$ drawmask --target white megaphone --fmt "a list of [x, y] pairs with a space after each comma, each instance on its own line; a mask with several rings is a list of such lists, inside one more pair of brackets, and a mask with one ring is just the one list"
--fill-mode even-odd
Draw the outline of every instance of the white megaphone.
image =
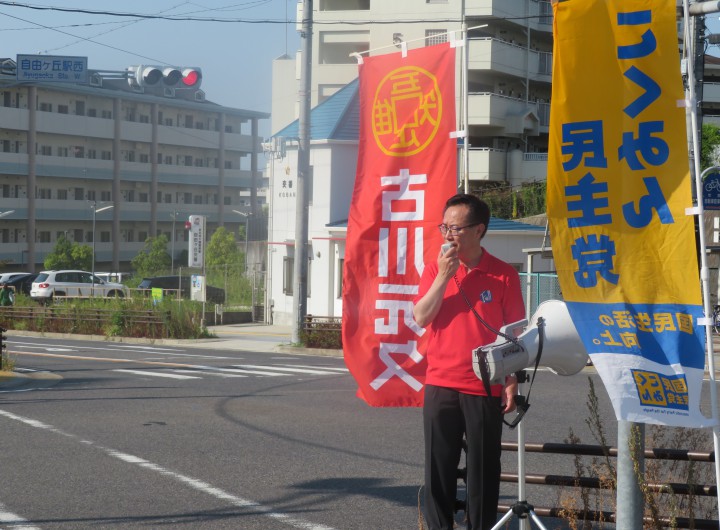
[[[478, 378], [491, 384], [502, 384], [506, 376], [533, 365], [540, 353], [540, 365], [548, 368], [555, 373], [561, 375], [572, 375], [578, 373], [587, 363], [588, 355], [567, 309], [565, 302], [557, 300], [549, 300], [540, 304], [531, 320], [531, 325], [512, 342], [499, 335], [494, 343], [479, 347], [473, 350], [473, 368]], [[501, 332], [504, 336], [514, 337], [514, 331], [527, 326], [527, 319], [502, 327]]]

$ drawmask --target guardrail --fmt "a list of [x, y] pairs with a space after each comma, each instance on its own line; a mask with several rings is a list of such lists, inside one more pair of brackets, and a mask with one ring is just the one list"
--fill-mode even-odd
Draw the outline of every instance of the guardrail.
[[[617, 457], [617, 447], [605, 447], [598, 445], [554, 443], [525, 443], [525, 452], [536, 453], [574, 455], [604, 457]], [[599, 478], [591, 477], [535, 474], [526, 473], [524, 479], [527, 484], [568, 487], [588, 489], [608, 489]], [[533, 510], [538, 516], [560, 518], [575, 517], [577, 521], [593, 521], [616, 522], [616, 515], [613, 511], [584, 510], [553, 506], [549, 507], [533, 506]], [[644, 450], [644, 459], [702, 462], [715, 463], [715, 453], [661, 448], [653, 448]], [[647, 483], [647, 490], [656, 493], [672, 493], [677, 495], [710, 496], [717, 496], [717, 485], [677, 483]], [[663, 515], [657, 518], [664, 526], [676, 528], [718, 529], [718, 520], [690, 518], [686, 517], [672, 517]], [[519, 478], [517, 474], [509, 473], [501, 473], [501, 482], [517, 483]], [[502, 451], [518, 451], [518, 443], [502, 442]], [[507, 513], [515, 505], [499, 504], [498, 513]], [[465, 510], [465, 501], [456, 500], [456, 511]], [[466, 468], [459, 468], [458, 479], [465, 480]], [[651, 518], [645, 517], [645, 523], [652, 523]]]
[[[62, 305], [23, 307], [8, 306], [0, 307], [0, 327], [17, 328], [17, 322], [31, 321], [42, 324], [42, 331], [67, 333], [78, 332], [94, 334], [104, 334], [108, 325], [115, 325], [133, 329], [133, 336], [152, 338], [166, 338], [168, 333], [166, 324], [169, 320], [169, 312], [153, 310], [117, 310], [94, 308], [83, 308], [80, 312], [77, 308]], [[82, 330], [77, 329], [82, 326]]]

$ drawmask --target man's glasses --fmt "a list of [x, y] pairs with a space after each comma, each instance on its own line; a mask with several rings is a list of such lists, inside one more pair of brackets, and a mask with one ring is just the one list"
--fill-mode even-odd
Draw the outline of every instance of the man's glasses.
[[474, 223], [459, 227], [457, 226], [452, 226], [448, 227], [447, 225], [443, 224], [438, 225], [438, 228], [443, 236], [449, 232], [452, 236], [458, 236], [465, 228], [474, 227], [482, 223]]

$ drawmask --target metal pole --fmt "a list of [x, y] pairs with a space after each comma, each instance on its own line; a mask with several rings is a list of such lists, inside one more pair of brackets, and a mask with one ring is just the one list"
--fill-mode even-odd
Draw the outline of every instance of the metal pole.
[[[617, 486], [617, 511], [616, 530], [636, 530], [643, 527], [644, 500], [640, 488], [634, 465], [638, 463], [640, 473], [644, 473], [644, 443], [645, 429], [644, 424], [622, 421], [618, 421]], [[633, 426], [639, 430], [638, 442], [634, 447], [634, 451], [630, 451], [630, 442], [633, 435]]]
[[300, 335], [307, 310], [307, 287], [308, 251], [307, 247], [309, 214], [308, 210], [307, 185], [310, 169], [310, 130], [312, 39], [312, 18], [313, 4], [312, 0], [304, 0], [302, 17], [301, 46], [302, 61], [301, 66], [301, 87], [299, 93], [300, 106], [299, 123], [298, 173], [296, 195], [296, 216], [294, 270], [293, 285], [294, 307], [294, 320], [292, 334], [292, 343], [300, 343]]
[[[688, 24], [690, 16], [708, 12], [720, 12], [720, 2], [708, 2], [688, 4], [688, 0], [684, 0], [683, 4], [686, 23], [685, 39], [689, 42], [689, 51], [687, 55], [688, 73], [689, 100], [691, 105], [691, 127], [694, 162], [693, 166], [695, 181], [695, 189], [699, 210], [698, 221], [699, 227], [698, 232], [700, 248], [700, 271], [705, 319], [707, 362], [710, 384], [712, 417], [714, 421], [713, 432], [713, 442], [715, 455], [720, 454], [720, 433], [717, 385], [711, 323], [709, 319], [712, 314], [710, 303], [709, 272], [707, 261], [704, 214], [702, 202], [702, 175], [700, 171], [700, 141], [698, 133], [697, 110], [694, 62], [696, 51], [696, 39], [694, 33], [690, 34]], [[720, 459], [715, 458], [715, 474], [719, 514], [720, 512]], [[693, 12], [693, 8], [699, 7], [701, 11]]]
[[96, 205], [96, 201], [93, 201], [92, 207], [93, 209], [92, 235], [92, 264], [91, 268], [92, 278], [91, 297], [94, 297], [94, 289], [95, 281], [94, 283], [95, 275], [95, 238], [96, 214], [97, 210]]
[[463, 41], [462, 64], [462, 76], [461, 95], [463, 130], [464, 134], [462, 154], [463, 158], [462, 163], [462, 175], [464, 186], [464, 192], [469, 194], [469, 112], [468, 108], [469, 96], [469, 50], [468, 27], [465, 17], [465, 1], [463, 0], [462, 7], [462, 25]]
[[173, 216], [172, 228], [171, 239], [171, 275], [174, 275], [174, 264], [175, 242], [175, 227], [177, 211], [174, 211]]
[[249, 262], [248, 261], [248, 251], [249, 229], [249, 220], [250, 216], [248, 214], [245, 218], [245, 257], [246, 273], [247, 275]]

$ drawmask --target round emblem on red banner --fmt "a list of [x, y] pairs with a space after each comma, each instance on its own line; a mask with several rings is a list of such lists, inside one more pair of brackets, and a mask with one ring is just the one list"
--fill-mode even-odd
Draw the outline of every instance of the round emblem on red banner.
[[372, 128], [374, 137], [379, 148], [387, 155], [398, 157], [405, 157], [415, 155], [427, 147], [435, 137], [441, 122], [443, 104], [441, 94], [436, 77], [426, 69], [415, 66], [406, 66], [391, 71], [381, 80], [377, 88], [372, 109]]

